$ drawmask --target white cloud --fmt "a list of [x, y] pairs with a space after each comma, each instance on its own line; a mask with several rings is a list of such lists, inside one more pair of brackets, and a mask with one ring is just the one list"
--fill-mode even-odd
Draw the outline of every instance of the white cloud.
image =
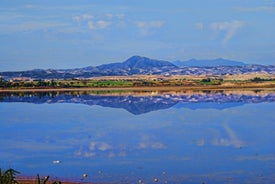
[[83, 14], [82, 16], [83, 20], [89, 20], [94, 18], [94, 16], [90, 14]]
[[244, 22], [236, 20], [229, 22], [215, 22], [210, 24], [211, 29], [219, 33], [220, 32], [225, 32], [224, 38], [223, 39], [223, 43], [227, 43], [237, 32], [240, 28], [244, 26]]
[[85, 25], [89, 28], [87, 29], [95, 30], [100, 29], [104, 29], [110, 26], [112, 23], [110, 19], [114, 19], [116, 17], [120, 17], [123, 15], [117, 15], [109, 13], [103, 16], [102, 19], [99, 19], [99, 16], [95, 15], [96, 16], [89, 14], [85, 14], [74, 16], [71, 18], [80, 25], [79, 26]]
[[94, 18], [94, 16], [90, 14], [83, 14], [81, 15], [73, 16], [72, 19], [77, 22], [78, 22], [78, 23], [82, 21], [86, 21], [90, 20]]
[[202, 23], [196, 23], [195, 25], [196, 29], [201, 30], [203, 30], [204, 26], [204, 24]]
[[138, 28], [144, 29], [155, 28], [159, 28], [163, 26], [164, 25], [164, 21], [137, 21], [136, 24]]
[[104, 17], [104, 18], [111, 19], [124, 19], [125, 15], [124, 14], [120, 14], [106, 13]]
[[88, 22], [87, 24], [89, 29], [93, 30], [100, 29], [104, 29], [111, 25], [111, 22], [102, 20], [97, 20], [99, 21], [88, 21]]
[[109, 26], [111, 23], [107, 21], [100, 20], [96, 22], [99, 28], [102, 29], [103, 29]]
[[141, 33], [141, 34], [145, 36], [149, 34], [151, 29], [154, 29], [162, 27], [165, 23], [164, 21], [138, 21], [134, 23], [136, 24], [136, 25], [139, 29]]
[[4, 24], [0, 25], [0, 33], [7, 33], [24, 32], [41, 31], [46, 31], [49, 29], [59, 29], [64, 28], [68, 26], [68, 24], [60, 22], [45, 22], [39, 21], [25, 21], [27, 22], [22, 22], [18, 24]]
[[24, 7], [28, 9], [38, 9], [39, 7], [39, 6], [32, 4], [26, 4]]
[[114, 14], [108, 13], [104, 15], [109, 19], [111, 19], [115, 16], [113, 15]]
[[122, 19], [124, 19], [125, 15], [123, 14], [117, 14], [116, 17], [121, 20]]
[[93, 30], [96, 29], [96, 26], [93, 21], [90, 21], [86, 24], [88, 24], [88, 28]]
[[275, 13], [275, 7], [273, 6], [259, 6], [257, 7], [238, 7], [234, 8], [238, 11], [243, 12], [262, 12]]

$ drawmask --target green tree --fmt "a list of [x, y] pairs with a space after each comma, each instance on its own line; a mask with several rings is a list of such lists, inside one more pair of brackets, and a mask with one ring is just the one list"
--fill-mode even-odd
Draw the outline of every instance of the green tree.
[[203, 83], [207, 83], [211, 82], [211, 79], [209, 78], [205, 78], [207, 79], [202, 79], [201, 82]]
[[53, 87], [57, 87], [57, 82], [56, 81], [52, 79], [50, 82], [50, 86]]
[[4, 87], [5, 86], [5, 82], [4, 79], [0, 78], [0, 87]]

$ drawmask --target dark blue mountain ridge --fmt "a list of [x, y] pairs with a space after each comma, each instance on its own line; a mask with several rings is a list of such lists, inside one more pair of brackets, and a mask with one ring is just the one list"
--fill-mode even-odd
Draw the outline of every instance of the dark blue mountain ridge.
[[[137, 56], [133, 56], [123, 62], [119, 62], [107, 64], [96, 66], [90, 66], [82, 68], [68, 69], [38, 69], [23, 71], [0, 72], [0, 78], [11, 79], [21, 77], [25, 77], [35, 79], [61, 79], [82, 78], [86, 78], [102, 76], [118, 76], [141, 75], [146, 75], [150, 74], [157, 75], [164, 75], [168, 74], [175, 75], [220, 75], [231, 74], [260, 73], [275, 74], [275, 65], [247, 65], [241, 62], [222, 59], [210, 60], [195, 60], [195, 59], [187, 61], [188, 66], [180, 66], [180, 64], [184, 62], [178, 62], [172, 63], [167, 61], [152, 59], [145, 57]], [[178, 64], [179, 66], [174, 65]]]
[[177, 68], [177, 66], [168, 61], [164, 61], [160, 60], [152, 59], [146, 57], [138, 56], [132, 56], [125, 61], [121, 63], [117, 62], [119, 63], [104, 64], [97, 67], [97, 68], [101, 70], [110, 69], [152, 69], [156, 67], [159, 68], [166, 67], [173, 68]]
[[203, 60], [191, 59], [187, 61], [175, 61], [172, 63], [180, 67], [186, 66], [184, 67], [207, 67], [224, 66], [243, 66], [248, 65], [245, 63], [240, 61], [236, 61], [220, 58], [216, 58], [218, 59], [207, 60]]

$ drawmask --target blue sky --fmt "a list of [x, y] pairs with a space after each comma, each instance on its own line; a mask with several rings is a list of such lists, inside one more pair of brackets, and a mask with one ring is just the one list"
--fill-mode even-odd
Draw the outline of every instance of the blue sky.
[[275, 58], [275, 0], [163, 0], [95, 0], [91, 1], [83, 0], [49, 0], [45, 1], [29, 0], [0, 0], [0, 71], [15, 70], [22, 70], [38, 68], [70, 68], [90, 66], [94, 66], [105, 63], [125, 61], [131, 55], [140, 55], [152, 58], [172, 61], [177, 60], [187, 60], [192, 58], [205, 59], [224, 58], [243, 61], [247, 63], [274, 64]]

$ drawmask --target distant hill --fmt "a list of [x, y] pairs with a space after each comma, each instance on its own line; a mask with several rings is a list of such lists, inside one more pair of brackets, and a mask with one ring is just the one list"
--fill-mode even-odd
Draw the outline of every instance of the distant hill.
[[273, 65], [265, 66], [267, 65], [247, 65], [241, 62], [222, 59], [208, 60], [197, 60], [193, 59], [185, 62], [180, 61], [172, 63], [168, 61], [157, 60], [139, 56], [133, 56], [126, 60], [127, 61], [100, 65], [98, 66], [90, 66], [82, 68], [68, 69], [39, 69], [24, 71], [20, 71], [0, 72], [0, 78], [9, 79], [20, 78], [45, 79], [61, 79], [82, 78], [86, 78], [102, 76], [118, 76], [141, 75], [210, 75], [242, 74], [249, 73], [260, 73], [275, 74], [275, 66]]
[[245, 66], [246, 64], [242, 62], [238, 61], [229, 60], [221, 58], [216, 58], [218, 59], [208, 60], [201, 60], [193, 59], [186, 61], [176, 61], [172, 63], [180, 67], [186, 66], [184, 67], [208, 67], [225, 66]]
[[177, 67], [173, 64], [167, 61], [164, 61], [152, 59], [145, 57], [137, 56], [133, 56], [121, 63], [114, 63], [101, 65], [96, 68], [98, 68], [102, 70], [109, 69], [125, 69], [132, 70], [139, 69], [152, 70], [155, 68], [169, 68], [173, 69]]
[[126, 71], [128, 76], [128, 74], [139, 74], [156, 73], [160, 71], [167, 71], [172, 70], [178, 68], [178, 67], [171, 63], [167, 61], [164, 61], [152, 59], [145, 57], [137, 56], [133, 56], [121, 63], [114, 63], [101, 65], [97, 67], [100, 71], [114, 71], [112, 72], [121, 71]]
[[152, 59], [145, 57], [137, 56], [133, 56], [123, 62], [120, 62], [100, 65], [98, 66], [90, 66], [82, 68], [70, 69], [45, 69], [47, 70], [39, 69], [25, 71], [7, 72], [0, 72], [0, 77], [8, 78], [12, 78], [25, 77], [37, 79], [46, 79], [55, 78], [59, 79], [76, 78], [86, 78], [98, 76], [116, 76], [120, 75], [123, 76], [139, 74], [161, 74], [172, 71], [179, 68], [170, 62]]

